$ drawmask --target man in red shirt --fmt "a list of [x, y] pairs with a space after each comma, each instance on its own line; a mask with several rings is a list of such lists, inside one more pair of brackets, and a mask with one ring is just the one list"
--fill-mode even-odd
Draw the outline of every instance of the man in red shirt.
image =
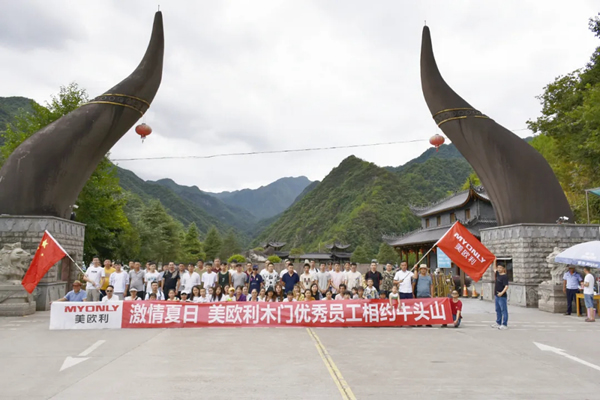
[[452, 298], [450, 302], [452, 316], [454, 321], [454, 327], [457, 328], [459, 327], [462, 319], [462, 303], [459, 299], [459, 295], [458, 291], [454, 290], [451, 294]]

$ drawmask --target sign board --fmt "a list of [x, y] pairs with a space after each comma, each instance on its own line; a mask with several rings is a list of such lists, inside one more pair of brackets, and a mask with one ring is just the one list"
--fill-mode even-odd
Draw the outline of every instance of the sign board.
[[230, 302], [202, 303], [159, 301], [127, 301], [116, 303], [66, 302], [52, 303], [50, 329], [162, 328], [217, 327], [370, 327], [397, 326], [414, 326], [453, 323], [449, 298], [423, 298], [421, 299], [407, 299], [392, 305], [386, 300], [301, 301], [297, 302]]
[[436, 249], [437, 259], [437, 267], [440, 268], [451, 268], [451, 259], [439, 248]]

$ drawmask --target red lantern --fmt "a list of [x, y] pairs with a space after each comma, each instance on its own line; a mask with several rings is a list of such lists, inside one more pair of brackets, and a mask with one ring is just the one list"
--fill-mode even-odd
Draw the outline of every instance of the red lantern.
[[444, 137], [438, 134], [436, 134], [429, 139], [431, 145], [435, 146], [437, 152], [439, 148], [445, 141]]
[[143, 123], [135, 127], [135, 129], [136, 133], [141, 136], [142, 141], [142, 143], [146, 136], [150, 135], [152, 132], [152, 128], [148, 125], [144, 123]]

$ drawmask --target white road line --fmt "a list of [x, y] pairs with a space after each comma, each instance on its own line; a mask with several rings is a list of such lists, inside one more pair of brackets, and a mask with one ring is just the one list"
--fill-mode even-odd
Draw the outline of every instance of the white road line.
[[600, 371], [600, 366], [591, 363], [574, 356], [567, 354], [565, 350], [535, 342], [532, 342], [542, 351], [552, 352], [562, 356], [593, 369]]
[[90, 354], [104, 343], [105, 343], [105, 340], [99, 340], [88, 348], [78, 355], [80, 357], [84, 357]]

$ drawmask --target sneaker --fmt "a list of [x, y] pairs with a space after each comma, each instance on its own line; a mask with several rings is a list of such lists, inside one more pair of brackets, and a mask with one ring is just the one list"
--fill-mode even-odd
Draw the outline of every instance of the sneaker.
[[497, 328], [500, 330], [506, 330], [508, 329], [506, 325], [502, 325]]
[[495, 323], [490, 326], [493, 328], [497, 329], [501, 326], [499, 325]]

